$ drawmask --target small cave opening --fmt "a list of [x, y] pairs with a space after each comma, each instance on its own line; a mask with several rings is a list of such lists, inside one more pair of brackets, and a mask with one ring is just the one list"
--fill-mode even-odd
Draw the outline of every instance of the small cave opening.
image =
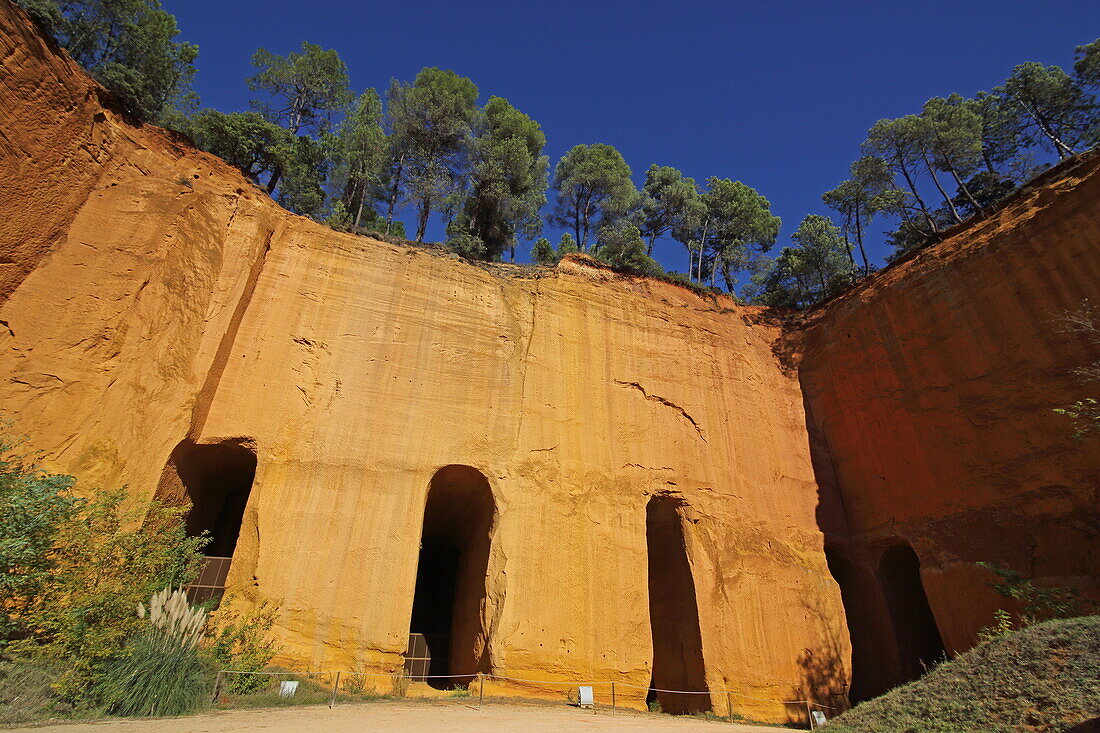
[[898, 650], [899, 670], [903, 681], [915, 680], [921, 676], [944, 656], [945, 650], [939, 629], [929, 604], [920, 573], [920, 559], [908, 544], [892, 546], [884, 552], [879, 563], [879, 578], [892, 623], [894, 635]]
[[[668, 496], [655, 496], [648, 503], [646, 509], [646, 532], [650, 621], [653, 649], [652, 683], [646, 702], [658, 701], [663, 712], [677, 714], [691, 714], [708, 711], [711, 707], [706, 679], [695, 585], [688, 556], [679, 500]], [[668, 692], [673, 690], [690, 692], [695, 694]]]
[[894, 644], [891, 638], [891, 624], [878, 582], [872, 572], [849, 559], [835, 549], [826, 547], [825, 554], [830, 573], [839, 586], [852, 648], [851, 680], [848, 695], [850, 703], [854, 705], [882, 694], [896, 685], [898, 674], [894, 660]]
[[480, 471], [469, 466], [451, 465], [440, 469], [431, 479], [425, 506], [405, 666], [406, 674], [413, 679], [424, 680], [437, 689], [448, 689], [469, 684], [478, 672], [489, 672], [487, 615], [488, 565], [496, 508], [488, 480]]
[[206, 556], [226, 558], [232, 557], [239, 536], [245, 508], [255, 478], [257, 463], [255, 452], [238, 443], [221, 443], [217, 444], [186, 446], [174, 459], [176, 471], [192, 507], [187, 516], [186, 526], [188, 535], [194, 537], [205, 531], [210, 533], [210, 539], [204, 549]]

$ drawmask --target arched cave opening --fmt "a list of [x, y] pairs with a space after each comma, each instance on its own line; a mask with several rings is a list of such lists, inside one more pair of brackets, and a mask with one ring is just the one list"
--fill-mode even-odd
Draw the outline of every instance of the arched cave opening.
[[[687, 552], [679, 501], [669, 496], [656, 496], [649, 501], [646, 508], [646, 533], [648, 564], [648, 583], [653, 654], [652, 681], [647, 701], [658, 700], [664, 713], [691, 714], [710, 710], [711, 706], [706, 681], [696, 591]], [[660, 690], [679, 690], [705, 694], [679, 694]]]
[[930, 608], [920, 575], [920, 559], [909, 545], [899, 545], [886, 549], [879, 562], [879, 578], [888, 608], [898, 649], [899, 670], [903, 681], [916, 679], [943, 657], [945, 650], [935, 618]]
[[487, 615], [488, 565], [496, 507], [488, 481], [480, 471], [469, 466], [451, 465], [440, 469], [431, 480], [426, 500], [405, 667], [407, 674], [414, 679], [443, 675], [452, 676], [444, 679], [427, 679], [431, 686], [442, 689], [468, 684], [478, 672], [489, 672]]
[[257, 462], [254, 451], [235, 442], [209, 445], [195, 445], [175, 458], [177, 474], [192, 505], [186, 521], [188, 535], [194, 537], [205, 531], [210, 532], [210, 539], [203, 551], [209, 557], [232, 557], [239, 536], [245, 508], [255, 477]]
[[880, 695], [892, 688], [898, 681], [898, 674], [894, 660], [894, 643], [891, 637], [891, 623], [877, 580], [871, 571], [848, 559], [835, 549], [827, 548], [825, 554], [830, 573], [840, 588], [852, 650], [851, 680], [848, 697], [852, 705]]

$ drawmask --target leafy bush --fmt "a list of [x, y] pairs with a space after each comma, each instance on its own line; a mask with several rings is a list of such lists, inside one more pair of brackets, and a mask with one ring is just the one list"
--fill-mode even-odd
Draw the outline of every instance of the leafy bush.
[[554, 249], [547, 238], [543, 237], [538, 239], [532, 247], [531, 254], [533, 259], [537, 264], [550, 265], [555, 264], [559, 259], [559, 255]]
[[[1022, 626], [1026, 626], [1045, 620], [1078, 616], [1087, 612], [1091, 604], [1070, 588], [1037, 586], [1030, 580], [1013, 570], [984, 562], [977, 562], [979, 566], [989, 570], [999, 578], [1000, 582], [990, 584], [995, 591], [1004, 597], [1018, 602], [1021, 610], [1018, 615]], [[998, 623], [1003, 624], [1003, 620], [998, 619]]]
[[1061, 731], [1100, 714], [1100, 616], [1049, 621], [985, 642], [930, 671], [925, 677], [858, 706], [829, 723], [827, 730], [833, 733], [961, 733], [965, 732], [998, 733], [1022, 732], [1041, 733]]
[[179, 33], [175, 17], [161, 7], [159, 0], [78, 0], [59, 3], [55, 0], [16, 0], [91, 76], [115, 95], [125, 111], [143, 121], [151, 121], [188, 96], [198, 50], [197, 45], [173, 40]]
[[143, 619], [148, 615], [149, 627], [128, 641], [123, 652], [110, 660], [97, 693], [110, 713], [126, 716], [172, 716], [192, 712], [200, 705], [204, 694], [209, 688], [209, 676], [203, 665], [197, 648], [206, 614], [200, 609], [190, 607], [182, 590], [171, 591], [166, 588], [152, 597], [147, 615], [143, 605], [138, 605], [138, 616]]
[[452, 237], [447, 240], [447, 246], [460, 255], [469, 259], [483, 259], [486, 253], [486, 248], [484, 242], [476, 236], [468, 234], [459, 234]]
[[[220, 668], [243, 672], [259, 672], [264, 670], [278, 651], [278, 647], [269, 636], [278, 614], [278, 606], [266, 601], [247, 611], [236, 611], [233, 598], [226, 598], [212, 620], [209, 636], [209, 653]], [[227, 675], [225, 683], [229, 691], [238, 694], [248, 694], [258, 691], [270, 681], [261, 675], [244, 674], [240, 675]]]
[[[74, 479], [70, 476], [50, 474], [41, 470], [35, 458], [22, 452], [22, 441], [7, 437], [0, 433], [0, 641], [24, 636], [30, 631], [26, 628], [28, 609], [50, 578], [56, 562], [52, 552], [63, 526], [72, 519], [82, 504], [72, 493]], [[10, 422], [0, 422], [0, 431], [11, 428]]]
[[156, 502], [127, 504], [122, 489], [98, 494], [61, 527], [52, 556], [53, 568], [38, 595], [27, 601], [27, 620], [42, 653], [66, 660], [68, 667], [56, 684], [60, 696], [77, 704], [92, 706], [98, 703], [93, 692], [109, 659], [120, 650], [125, 640], [144, 630], [145, 623], [133, 613], [138, 604], [165, 587], [179, 587], [195, 577], [202, 561], [200, 549], [208, 539], [204, 536], [188, 538], [181, 509], [162, 506]]

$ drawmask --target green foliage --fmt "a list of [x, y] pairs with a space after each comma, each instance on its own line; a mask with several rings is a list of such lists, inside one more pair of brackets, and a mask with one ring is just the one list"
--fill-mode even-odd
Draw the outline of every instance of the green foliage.
[[490, 98], [481, 113], [469, 151], [471, 164], [469, 189], [455, 224], [456, 229], [476, 236], [485, 243], [487, 258], [498, 260], [506, 249], [513, 249], [518, 238], [531, 239], [541, 231], [542, 221], [539, 212], [546, 202], [548, 158], [541, 153], [545, 145], [545, 136], [537, 122], [513, 107], [505, 99], [495, 96]]
[[472, 81], [449, 70], [428, 67], [421, 70], [411, 85], [394, 82], [387, 93], [387, 121], [391, 131], [391, 153], [393, 160], [391, 176], [391, 202], [395, 202], [398, 190], [403, 190], [407, 199], [416, 204], [419, 210], [416, 241], [422, 243], [430, 212], [445, 205], [458, 193], [466, 148], [477, 113], [476, 102], [479, 90]]
[[332, 139], [327, 137], [321, 141], [305, 136], [297, 136], [277, 148], [275, 155], [279, 162], [276, 170], [281, 176], [277, 197], [278, 202], [289, 210], [299, 214], [317, 217], [321, 212], [326, 198], [324, 189], [330, 158], [328, 151]]
[[1012, 74], [994, 91], [1019, 108], [1023, 140], [1028, 143], [1053, 150], [1061, 158], [1068, 157], [1084, 144], [1095, 121], [1095, 100], [1060, 67], [1043, 65], [1037, 62], [1026, 62], [1015, 67]]
[[469, 234], [459, 234], [452, 237], [447, 240], [447, 246], [459, 255], [468, 259], [483, 259], [486, 254], [485, 244], [476, 236]]
[[1059, 587], [1038, 587], [1029, 579], [1010, 569], [981, 561], [977, 565], [992, 572], [1000, 581], [989, 585], [998, 593], [1004, 597], [1017, 602], [1020, 608], [1018, 615], [1021, 625], [1028, 626], [1044, 620], [1064, 618], [1080, 615], [1088, 604], [1077, 592], [1071, 589]]
[[672, 167], [651, 165], [647, 172], [640, 205], [640, 211], [643, 223], [642, 234], [648, 239], [647, 254], [651, 254], [655, 239], [683, 226], [685, 221], [696, 210], [699, 196], [694, 179], [683, 176], [680, 171]]
[[188, 94], [198, 50], [196, 45], [172, 40], [179, 34], [175, 17], [163, 9], [158, 0], [69, 0], [59, 3], [54, 0], [18, 0], [20, 4], [99, 82], [112, 92], [126, 112], [143, 121], [153, 120], [165, 114]]
[[337, 193], [337, 202], [348, 215], [350, 227], [357, 230], [366, 222], [378, 218], [371, 202], [379, 197], [389, 148], [382, 126], [382, 105], [380, 97], [373, 89], [367, 89], [358, 99], [338, 128], [332, 143], [332, 173], [330, 183]]
[[614, 147], [604, 144], [581, 145], [573, 146], [559, 161], [554, 171], [553, 186], [558, 201], [551, 220], [571, 229], [581, 251], [588, 251], [589, 233], [600, 226], [611, 224], [636, 204], [637, 192], [631, 179], [631, 170], [622, 156]]
[[300, 52], [291, 52], [282, 57], [260, 47], [250, 60], [257, 72], [247, 80], [249, 89], [254, 92], [261, 92], [263, 96], [252, 100], [253, 107], [267, 118], [289, 130], [292, 135], [308, 132], [319, 134], [328, 130], [334, 114], [345, 109], [352, 101], [346, 66], [335, 50], [325, 48], [303, 41]]
[[785, 247], [773, 262], [764, 261], [757, 265], [757, 271], [752, 277], [754, 288], [750, 291], [754, 302], [778, 307], [803, 308], [830, 297], [851, 282], [854, 272], [848, 248], [840, 231], [828, 218], [817, 215], [808, 215], [801, 223], [798, 229], [792, 236], [795, 246]]
[[[208, 650], [219, 668], [243, 672], [259, 672], [264, 670], [279, 650], [271, 636], [271, 630], [278, 616], [278, 606], [267, 601], [243, 611], [237, 609], [238, 601], [232, 597], [223, 599], [222, 604], [211, 620], [211, 628], [208, 634], [209, 642]], [[248, 694], [256, 692], [266, 685], [268, 680], [261, 675], [226, 675], [225, 685], [229, 691], [238, 694]]]
[[187, 538], [181, 509], [164, 507], [155, 502], [144, 504], [126, 502], [123, 490], [102, 492], [86, 503], [58, 534], [52, 572], [37, 596], [28, 602], [27, 625], [44, 655], [67, 660], [68, 667], [56, 685], [62, 697], [81, 704], [95, 704], [93, 688], [101, 677], [108, 660], [118, 652], [123, 643], [146, 625], [133, 613], [136, 607], [162, 588], [181, 586], [195, 576], [202, 560], [200, 549], [207, 540], [206, 536]]
[[261, 176], [271, 174], [281, 162], [278, 154], [290, 147], [292, 139], [287, 131], [256, 112], [234, 113], [223, 113], [213, 109], [204, 109], [188, 119], [180, 130], [189, 135], [198, 147], [220, 157], [240, 170], [257, 184]]
[[906, 210], [906, 195], [894, 185], [886, 161], [873, 155], [865, 155], [850, 166], [850, 178], [822, 195], [823, 202], [841, 215], [846, 251], [851, 268], [855, 269], [855, 261], [851, 250], [850, 237], [854, 236], [860, 252], [865, 274], [871, 271], [864, 244], [864, 234], [876, 215], [882, 212], [898, 213]]
[[983, 627], [978, 633], [977, 638], [979, 643], [983, 643], [1011, 633], [1016, 630], [1011, 614], [1007, 611], [1003, 609], [999, 609], [994, 612], [994, 622], [989, 626]]
[[637, 226], [624, 222], [618, 222], [601, 228], [599, 235], [598, 258], [615, 268], [634, 274], [650, 276], [661, 276], [664, 271], [658, 263], [647, 254], [647, 249]]
[[1034, 733], [1057, 733], [1095, 716], [1100, 707], [1100, 617], [1088, 617], [1045, 622], [1017, 632], [992, 639], [940, 665], [920, 679], [860, 705], [829, 723], [828, 730], [834, 733], [978, 733], [1012, 733], [1025, 730]]
[[769, 201], [741, 181], [712, 177], [707, 180], [707, 190], [699, 198], [674, 234], [677, 240], [685, 244], [692, 258], [692, 275], [701, 282], [708, 278], [712, 287], [718, 274], [722, 274], [728, 292], [734, 293], [733, 273], [748, 266], [751, 253], [768, 251], [778, 235], [781, 220], [771, 214]]
[[564, 232], [560, 238], [557, 250], [559, 257], [572, 253], [575, 253], [579, 251], [576, 241], [573, 236], [567, 232]]
[[27, 628], [29, 608], [51, 579], [56, 563], [53, 550], [63, 529], [80, 510], [81, 502], [71, 493], [75, 480], [70, 476], [50, 474], [41, 469], [35, 457], [24, 452], [22, 441], [5, 436], [11, 424], [5, 420], [0, 427], [0, 467], [0, 641], [24, 636], [31, 630]]
[[559, 260], [559, 256], [547, 238], [541, 236], [532, 247], [531, 254], [533, 259], [537, 264], [548, 265], [554, 264]]
[[313, 214], [320, 210], [324, 197], [322, 186], [328, 159], [327, 151], [310, 134], [323, 137], [329, 133], [334, 115], [345, 110], [352, 101], [346, 66], [335, 50], [328, 50], [303, 41], [300, 53], [291, 52], [284, 56], [275, 55], [263, 48], [257, 49], [251, 60], [257, 72], [247, 80], [249, 89], [262, 95], [251, 100], [251, 105], [267, 119], [285, 128], [290, 134], [291, 140], [274, 150], [276, 164], [267, 184], [268, 193], [274, 193], [285, 173], [290, 180], [284, 186], [285, 195], [279, 201], [298, 213]]
[[195, 647], [183, 643], [177, 639], [152, 630], [147, 630], [129, 639], [123, 650], [107, 663], [102, 679], [98, 684], [96, 694], [104, 708], [114, 715], [127, 716], [177, 716], [193, 712], [199, 708], [211, 687], [211, 680]]

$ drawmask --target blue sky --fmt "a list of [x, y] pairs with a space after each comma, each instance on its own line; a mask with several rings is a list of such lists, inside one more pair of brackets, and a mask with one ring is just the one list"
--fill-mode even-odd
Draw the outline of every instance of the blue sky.
[[[197, 87], [203, 104], [227, 111], [247, 109], [251, 54], [260, 46], [284, 55], [305, 40], [337, 50], [348, 65], [353, 87], [384, 89], [391, 78], [411, 80], [422, 66], [439, 66], [469, 77], [480, 87], [482, 100], [501, 95], [543, 125], [551, 164], [574, 144], [602, 142], [619, 148], [640, 184], [650, 163], [675, 166], [701, 182], [711, 175], [741, 180], [766, 196], [783, 222], [778, 247], [784, 244], [807, 213], [826, 213], [819, 196], [844, 178], [868, 127], [878, 119], [919, 111], [926, 98], [957, 92], [967, 96], [999, 84], [1015, 64], [1028, 60], [1071, 67], [1074, 47], [1100, 36], [1100, 0], [1060, 1], [846, 2], [757, 0], [753, 2], [477, 2], [226, 0], [161, 0], [179, 21], [182, 38], [199, 44]], [[655, 253], [666, 269], [686, 270], [686, 255], [678, 242], [660, 242]], [[876, 235], [868, 245], [879, 262], [888, 249]], [[437, 221], [429, 230], [430, 239], [443, 238]], [[548, 225], [546, 233], [555, 242], [559, 229]]]

